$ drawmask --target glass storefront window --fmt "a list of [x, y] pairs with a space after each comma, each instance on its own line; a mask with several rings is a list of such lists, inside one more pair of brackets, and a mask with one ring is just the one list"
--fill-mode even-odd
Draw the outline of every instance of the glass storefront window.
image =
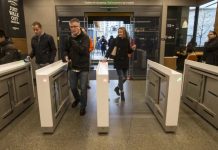
[[190, 7], [189, 10], [188, 23], [188, 27], [187, 36], [186, 45], [187, 45], [189, 41], [190, 41], [193, 36], [194, 25], [195, 13], [195, 7]]
[[[205, 42], [207, 41], [207, 35], [209, 31], [214, 30], [214, 25], [215, 21], [216, 13], [217, 4], [218, 0], [214, 0], [214, 1], [208, 3], [201, 6], [200, 5], [199, 14], [197, 30], [196, 40], [198, 48], [199, 47], [203, 47]], [[193, 33], [193, 25], [195, 12], [195, 8], [194, 7], [190, 7], [189, 18], [188, 31], [187, 38], [187, 42], [190, 41], [191, 38]]]

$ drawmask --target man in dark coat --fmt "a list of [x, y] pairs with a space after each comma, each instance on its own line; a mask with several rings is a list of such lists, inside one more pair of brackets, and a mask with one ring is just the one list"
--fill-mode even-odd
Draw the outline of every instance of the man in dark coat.
[[39, 22], [35, 21], [34, 23], [33, 21], [32, 27], [35, 34], [32, 38], [31, 43], [32, 51], [29, 56], [31, 58], [35, 57], [36, 59], [36, 63], [38, 66], [38, 68], [40, 68], [52, 63], [53, 63], [55, 58], [57, 49], [56, 48], [53, 37], [51, 35], [47, 34], [42, 30], [42, 26]]
[[[80, 115], [82, 116], [86, 114], [87, 98], [87, 86], [88, 82], [89, 64], [89, 53], [90, 41], [88, 35], [84, 34], [81, 30], [80, 25], [80, 21], [76, 18], [74, 18], [70, 20], [69, 25], [71, 31], [71, 35], [67, 41], [66, 40], [66, 45], [63, 54], [63, 60], [64, 62], [68, 62], [69, 70], [69, 77], [71, 90], [73, 94], [75, 100], [72, 104], [72, 107], [76, 107], [79, 103], [81, 103], [80, 108]], [[78, 83], [80, 83], [80, 89], [81, 91], [79, 93], [78, 87]]]

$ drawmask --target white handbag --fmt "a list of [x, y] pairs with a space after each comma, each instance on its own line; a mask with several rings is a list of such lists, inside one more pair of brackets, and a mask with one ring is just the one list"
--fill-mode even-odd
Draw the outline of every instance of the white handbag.
[[112, 51], [111, 54], [112, 56], [116, 56], [117, 51], [117, 47], [115, 46]]

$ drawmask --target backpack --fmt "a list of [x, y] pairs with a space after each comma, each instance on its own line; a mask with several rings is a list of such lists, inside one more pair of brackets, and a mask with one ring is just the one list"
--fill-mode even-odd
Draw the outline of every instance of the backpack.
[[90, 42], [89, 52], [91, 53], [94, 49], [94, 45], [92, 40], [93, 39], [89, 38]]

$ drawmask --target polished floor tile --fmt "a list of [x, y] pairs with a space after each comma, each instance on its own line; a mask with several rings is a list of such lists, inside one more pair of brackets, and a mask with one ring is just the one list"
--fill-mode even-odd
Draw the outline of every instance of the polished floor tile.
[[126, 101], [122, 102], [113, 90], [117, 85], [117, 81], [113, 80], [110, 81], [110, 100], [109, 98], [110, 109], [109, 134], [98, 134], [97, 129], [96, 100], [96, 81], [92, 80], [90, 82], [91, 89], [88, 92], [88, 101], [87, 114], [82, 117], [79, 114], [79, 107], [72, 109], [74, 108], [69, 107], [53, 134], [44, 134], [41, 132], [37, 101], [23, 113], [14, 120], [6, 127], [0, 131], [0, 150], [160, 150], [164, 149], [169, 150], [218, 150], [218, 133], [215, 128], [185, 105], [181, 103], [178, 126], [175, 133], [165, 133], [163, 129], [145, 102], [145, 80], [131, 81], [127, 81], [125, 84], [125, 93]]

